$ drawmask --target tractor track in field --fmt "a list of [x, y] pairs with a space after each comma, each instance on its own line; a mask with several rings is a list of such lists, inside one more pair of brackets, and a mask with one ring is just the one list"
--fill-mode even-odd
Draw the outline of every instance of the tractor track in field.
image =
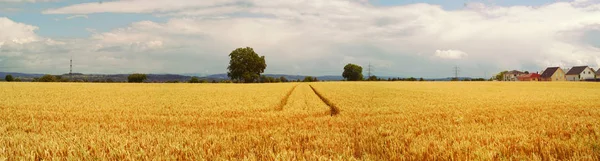
[[298, 85], [295, 85], [292, 89], [288, 91], [288, 93], [284, 96], [280, 102], [275, 108], [275, 110], [279, 111], [283, 110], [283, 108], [287, 103], [289, 98]]
[[330, 115], [333, 116], [338, 115], [340, 112], [339, 108], [333, 104], [330, 100], [326, 98], [321, 94], [311, 85], [309, 85], [312, 90], [326, 105], [330, 107]]

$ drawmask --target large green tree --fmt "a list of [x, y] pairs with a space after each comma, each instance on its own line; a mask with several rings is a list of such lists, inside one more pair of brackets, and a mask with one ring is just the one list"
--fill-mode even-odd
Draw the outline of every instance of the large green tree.
[[6, 75], [5, 77], [5, 81], [10, 82], [14, 81], [14, 77], [13, 76], [9, 74], [10, 75]]
[[250, 46], [245, 48], [238, 48], [230, 53], [229, 55], [231, 59], [228, 67], [228, 71], [227, 75], [233, 80], [237, 80], [239, 82], [252, 83], [260, 78], [260, 74], [264, 72], [265, 68], [267, 67], [266, 62], [264, 56], [259, 56]]
[[354, 64], [349, 63], [351, 64], [347, 64], [344, 68], [344, 73], [343, 71], [342, 75], [346, 80], [351, 81], [358, 81], [363, 80], [362, 67]]

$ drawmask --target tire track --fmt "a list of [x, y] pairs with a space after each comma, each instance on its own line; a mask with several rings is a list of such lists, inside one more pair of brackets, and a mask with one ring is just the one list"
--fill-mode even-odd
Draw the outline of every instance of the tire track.
[[283, 108], [287, 103], [289, 98], [295, 89], [298, 85], [298, 84], [296, 85], [290, 90], [288, 92], [282, 99], [280, 102], [275, 108], [276, 111], [280, 111], [284, 109]]
[[309, 85], [310, 87], [313, 91], [326, 105], [330, 107], [330, 115], [333, 116], [338, 115], [340, 112], [339, 108], [333, 104], [333, 103], [322, 95], [311, 85]]

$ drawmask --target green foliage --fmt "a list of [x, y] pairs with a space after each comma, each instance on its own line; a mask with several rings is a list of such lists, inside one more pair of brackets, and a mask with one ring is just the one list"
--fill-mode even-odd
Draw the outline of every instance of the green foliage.
[[505, 73], [509, 72], [507, 71], [503, 71], [499, 73], [495, 76], [496, 81], [497, 80], [498, 81], [502, 81]]
[[69, 82], [69, 79], [64, 77], [60, 75], [55, 76], [56, 78], [56, 82]]
[[200, 81], [197, 77], [193, 77], [187, 82], [192, 83], [200, 83]]
[[39, 82], [57, 82], [58, 80], [55, 76], [47, 74], [38, 79]]
[[303, 80], [302, 82], [316, 82], [319, 80], [315, 77], [309, 76], [306, 76]]
[[14, 81], [14, 80], [13, 76], [9, 74], [10, 75], [6, 75], [5, 77], [5, 81], [10, 82]]
[[367, 80], [368, 81], [376, 81], [379, 79], [377, 77], [373, 75], [374, 76], [370, 76]]
[[470, 80], [472, 81], [486, 81], [486, 79], [482, 78], [476, 78], [474, 79]]
[[259, 56], [250, 46], [245, 48], [238, 48], [229, 54], [230, 58], [230, 62], [228, 67], [228, 71], [227, 75], [233, 80], [238, 80], [239, 82], [252, 83], [260, 78], [260, 74], [264, 72], [265, 68], [267, 67], [266, 62], [264, 56]]
[[128, 76], [128, 82], [133, 83], [141, 83], [145, 81], [146, 79], [147, 81], [147, 76], [148, 75], [144, 74], [135, 73]]
[[288, 79], [283, 76], [282, 76], [278, 79], [282, 82], [289, 82]]
[[342, 74], [342, 75], [346, 80], [351, 81], [358, 81], [363, 80], [362, 67], [354, 64], [349, 63], [344, 67], [344, 71]]
[[425, 81], [422, 77], [418, 80], [421, 81]]
[[459, 79], [457, 78], [452, 78], [451, 81], [459, 81]]

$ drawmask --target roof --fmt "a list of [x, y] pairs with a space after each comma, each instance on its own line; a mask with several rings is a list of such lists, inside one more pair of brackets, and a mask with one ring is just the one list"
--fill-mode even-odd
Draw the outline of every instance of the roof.
[[522, 75], [517, 78], [538, 78], [541, 76], [539, 74], [535, 73], [529, 73], [531, 74]]
[[569, 72], [565, 75], [578, 75], [583, 72], [587, 67], [588, 69], [588, 66], [576, 66], [574, 67], [568, 71]]
[[549, 67], [541, 74], [541, 78], [548, 78], [552, 77], [552, 75], [560, 68], [558, 67]]
[[600, 75], [600, 68], [596, 71], [596, 75]]
[[525, 73], [520, 71], [514, 70], [510, 71], [509, 71], [505, 74], [523, 74]]

